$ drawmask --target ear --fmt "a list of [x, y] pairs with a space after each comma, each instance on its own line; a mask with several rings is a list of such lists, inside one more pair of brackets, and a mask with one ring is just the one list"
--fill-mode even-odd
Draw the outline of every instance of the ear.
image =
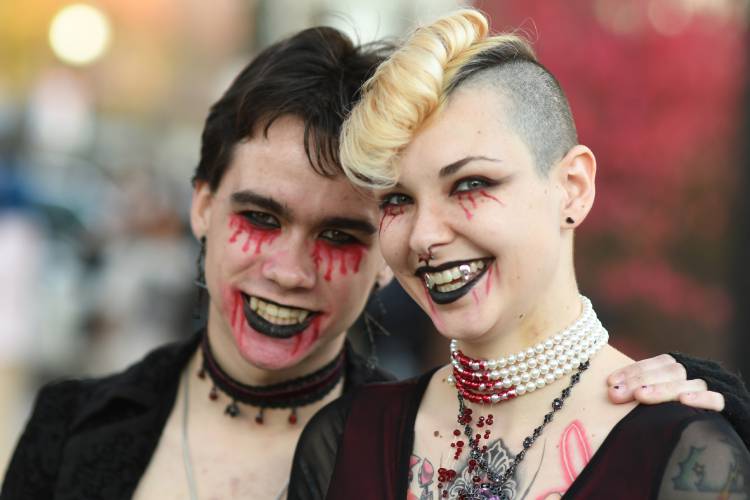
[[562, 228], [571, 229], [579, 226], [588, 214], [593, 205], [595, 193], [596, 160], [594, 154], [588, 147], [581, 145], [575, 145], [555, 167], [555, 174], [562, 189], [560, 220]]
[[200, 238], [206, 236], [210, 226], [210, 221], [213, 198], [213, 194], [208, 183], [201, 181], [195, 183], [193, 191], [190, 215], [191, 229], [196, 238]]
[[378, 272], [376, 276], [376, 282], [379, 288], [381, 289], [388, 285], [393, 279], [394, 275], [392, 271], [388, 265], [384, 261], [381, 268]]

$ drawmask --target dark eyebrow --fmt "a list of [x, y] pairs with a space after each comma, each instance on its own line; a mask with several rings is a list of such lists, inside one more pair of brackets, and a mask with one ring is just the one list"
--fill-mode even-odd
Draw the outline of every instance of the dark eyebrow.
[[330, 217], [325, 219], [321, 222], [321, 226], [332, 228], [358, 231], [368, 235], [374, 234], [376, 230], [375, 226], [365, 220], [345, 217]]
[[440, 178], [444, 178], [456, 173], [464, 166], [469, 163], [473, 161], [481, 160], [495, 162], [500, 162], [500, 160], [483, 156], [469, 156], [454, 162], [440, 169], [438, 176]]
[[231, 203], [243, 205], [251, 204], [267, 210], [287, 219], [291, 218], [291, 214], [289, 210], [273, 198], [258, 194], [250, 190], [239, 191], [231, 194]]

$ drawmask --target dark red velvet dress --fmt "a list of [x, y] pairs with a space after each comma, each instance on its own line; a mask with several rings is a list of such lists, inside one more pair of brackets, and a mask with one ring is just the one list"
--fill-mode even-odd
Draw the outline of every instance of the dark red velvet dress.
[[[651, 406], [638, 406], [615, 426], [591, 460], [565, 494], [562, 499], [597, 499], [616, 500], [684, 498], [688, 488], [708, 498], [750, 498], [750, 455], [745, 445], [725, 418], [719, 413], [697, 410], [675, 403]], [[432, 372], [418, 378], [396, 383], [377, 384], [364, 387], [324, 408], [309, 424], [300, 440], [295, 456], [288, 500], [326, 499], [331, 500], [405, 500], [408, 486], [409, 459], [413, 448], [415, 418]], [[733, 481], [724, 486], [735, 495], [722, 497], [715, 490], [716, 484], [701, 484], [700, 476], [691, 472], [687, 475], [693, 483], [675, 489], [672, 478], [665, 478], [665, 469], [675, 450], [690, 450], [691, 440], [704, 442], [706, 438], [727, 445], [716, 450], [732, 450], [735, 467]], [[713, 457], [704, 455], [702, 461], [710, 463]]]

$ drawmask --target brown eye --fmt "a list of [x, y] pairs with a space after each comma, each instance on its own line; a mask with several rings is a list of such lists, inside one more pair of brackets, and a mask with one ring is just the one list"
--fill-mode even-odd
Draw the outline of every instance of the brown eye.
[[347, 244], [359, 243], [359, 240], [349, 234], [342, 231], [330, 229], [323, 231], [320, 235], [320, 237], [325, 240], [334, 244], [342, 245]]
[[242, 216], [255, 226], [264, 229], [275, 229], [280, 227], [278, 220], [272, 215], [264, 212], [256, 211], [244, 211], [239, 214]]

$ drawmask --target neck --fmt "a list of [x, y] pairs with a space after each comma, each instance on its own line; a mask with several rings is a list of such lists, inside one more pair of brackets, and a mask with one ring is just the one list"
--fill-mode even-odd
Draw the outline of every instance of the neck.
[[463, 339], [458, 342], [459, 348], [468, 356], [479, 358], [497, 358], [509, 355], [528, 348], [553, 336], [575, 322], [581, 314], [581, 299], [576, 286], [562, 293], [550, 294], [545, 300], [538, 300], [533, 304], [508, 314], [512, 319], [496, 326], [493, 331], [489, 332], [478, 339]]

